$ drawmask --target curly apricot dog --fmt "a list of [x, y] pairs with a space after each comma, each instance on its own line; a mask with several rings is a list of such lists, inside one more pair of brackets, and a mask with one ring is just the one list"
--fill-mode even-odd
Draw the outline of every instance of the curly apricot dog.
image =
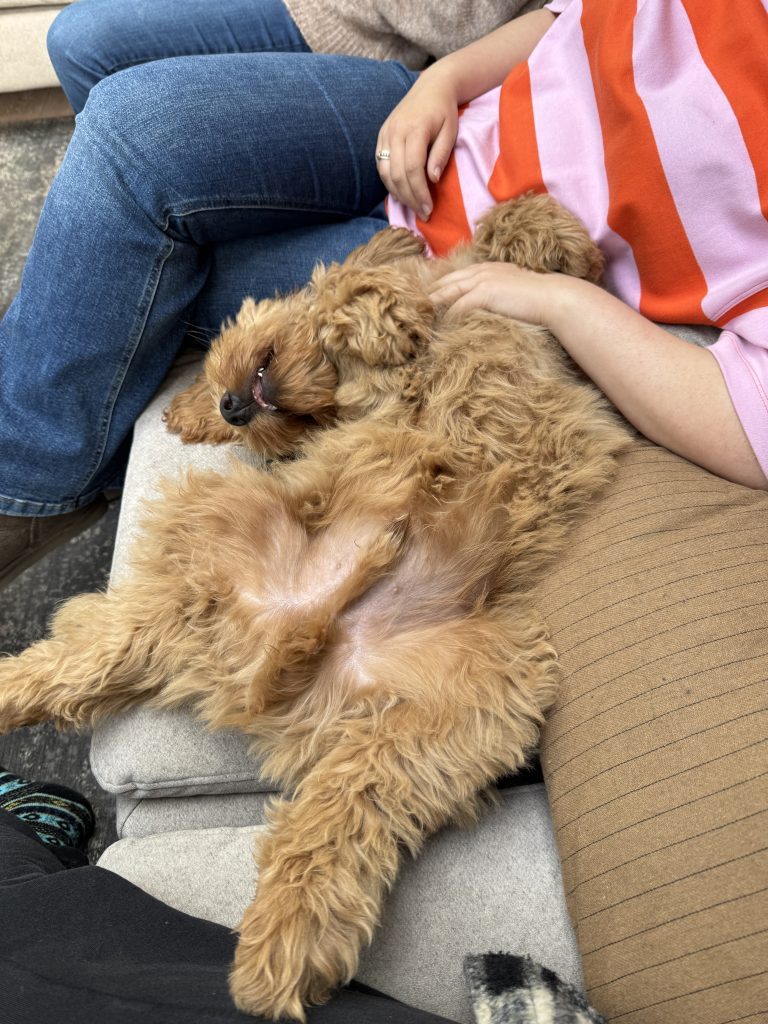
[[132, 576], [106, 593], [77, 597], [56, 615], [51, 638], [0, 664], [0, 730], [47, 720], [84, 728], [139, 701], [161, 708], [188, 702], [211, 727], [237, 727], [252, 737], [265, 771], [292, 795], [273, 806], [267, 839], [260, 845], [258, 893], [243, 917], [231, 985], [236, 1004], [246, 1011], [297, 1018], [354, 974], [362, 946], [369, 941], [404, 851], [416, 854], [428, 835], [449, 822], [474, 820], [494, 779], [525, 764], [555, 692], [558, 666], [544, 626], [529, 603], [532, 585], [564, 546], [574, 520], [613, 475], [616, 454], [627, 444], [628, 430], [544, 330], [482, 311], [454, 318], [428, 301], [430, 282], [460, 263], [492, 259], [597, 279], [601, 257], [579, 223], [547, 197], [528, 197], [498, 207], [482, 222], [474, 242], [445, 261], [425, 260], [418, 240], [400, 229], [382, 232], [339, 265], [318, 269], [306, 289], [284, 299], [246, 304], [213, 345], [201, 380], [172, 403], [167, 423], [187, 440], [241, 441], [274, 461], [263, 469], [235, 463], [228, 474], [192, 473], [183, 484], [172, 483], [147, 517], [145, 536], [134, 552]]

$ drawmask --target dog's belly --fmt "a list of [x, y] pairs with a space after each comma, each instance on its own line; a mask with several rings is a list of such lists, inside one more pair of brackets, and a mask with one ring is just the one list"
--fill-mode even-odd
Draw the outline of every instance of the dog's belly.
[[324, 669], [329, 678], [342, 678], [350, 689], [361, 689], [381, 685], [396, 689], [398, 680], [410, 675], [409, 665], [416, 656], [423, 657], [425, 647], [440, 642], [441, 635], [448, 637], [455, 623], [467, 615], [471, 604], [461, 594], [462, 587], [449, 567], [442, 571], [427, 565], [424, 550], [410, 550], [400, 564], [389, 574], [375, 583], [338, 617], [336, 635], [326, 654]]
[[358, 642], [365, 638], [371, 643], [388, 641], [394, 637], [410, 630], [416, 630], [463, 616], [467, 613], [471, 604], [466, 578], [461, 574], [455, 561], [431, 550], [428, 545], [413, 541], [396, 565], [382, 578], [376, 581], [340, 615], [339, 623], [342, 629]]
[[422, 648], [428, 635], [433, 643], [437, 633], [466, 616], [475, 603], [476, 595], [486, 588], [487, 581], [475, 576], [469, 581], [461, 552], [449, 552], [431, 530], [410, 530], [408, 538], [393, 539], [392, 523], [374, 519], [348, 519], [310, 536], [299, 522], [287, 519], [271, 524], [269, 540], [261, 547], [236, 593], [255, 633], [266, 644], [287, 644], [299, 635], [304, 643], [313, 630], [318, 642], [312, 652], [314, 679], [338, 692], [354, 691], [381, 684], [390, 685], [392, 680], [385, 677], [396, 661], [406, 661], [413, 647]]

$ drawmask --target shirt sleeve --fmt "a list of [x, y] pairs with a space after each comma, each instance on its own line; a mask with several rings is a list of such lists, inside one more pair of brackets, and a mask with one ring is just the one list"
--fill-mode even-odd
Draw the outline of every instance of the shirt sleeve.
[[[749, 317], [751, 325], [740, 324], [740, 328], [751, 327], [750, 337], [765, 339], [762, 344], [746, 339], [742, 334], [730, 329], [724, 330], [715, 344], [708, 349], [717, 361], [726, 383], [732, 403], [763, 472], [768, 476], [768, 310], [762, 309], [738, 318], [741, 322]], [[759, 334], [755, 331], [758, 327], [762, 328]]]
[[563, 12], [572, 0], [552, 0], [544, 5], [546, 9], [557, 15], [563, 13]]
[[384, 36], [401, 40], [435, 58], [440, 58], [472, 43], [517, 17], [540, 6], [540, 0], [455, 0], [448, 5], [442, 0], [423, 0], [415, 5], [412, 0], [379, 0], [375, 3], [347, 0], [343, 6], [349, 9], [348, 18], [353, 24], [360, 21], [359, 7], [372, 10], [377, 13], [378, 31]]

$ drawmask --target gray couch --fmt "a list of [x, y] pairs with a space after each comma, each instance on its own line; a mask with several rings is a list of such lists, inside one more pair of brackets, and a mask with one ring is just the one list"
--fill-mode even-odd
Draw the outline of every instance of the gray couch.
[[[472, 832], [448, 829], [432, 839], [419, 861], [407, 864], [387, 902], [383, 923], [363, 961], [357, 978], [407, 1003], [465, 1022], [473, 1021], [462, 977], [463, 954], [493, 950], [527, 953], [579, 987], [582, 983], [579, 955], [567, 913], [557, 852], [543, 784], [503, 790], [499, 804]], [[259, 779], [258, 767], [249, 757], [242, 736], [230, 732], [208, 733], [190, 714], [139, 709], [101, 725], [93, 737], [92, 768], [101, 785], [116, 796], [119, 841], [105, 852], [99, 863], [181, 910], [227, 925], [235, 926], [256, 885], [253, 848], [259, 837], [270, 787]], [[112, 577], [125, 573], [129, 548], [139, 541], [141, 507], [160, 477], [181, 474], [190, 466], [225, 467], [232, 454], [219, 448], [187, 447], [165, 431], [160, 416], [172, 393], [192, 380], [198, 365], [182, 361], [137, 424], [123, 503]]]

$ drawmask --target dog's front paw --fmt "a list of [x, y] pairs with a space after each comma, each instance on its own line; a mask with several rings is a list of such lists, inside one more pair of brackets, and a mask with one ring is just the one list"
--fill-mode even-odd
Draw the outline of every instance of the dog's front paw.
[[248, 908], [240, 928], [240, 937], [230, 978], [230, 988], [234, 1002], [241, 1011], [275, 1020], [286, 1018], [304, 1022], [306, 1006], [325, 1003], [336, 986], [344, 981], [350, 972], [341, 963], [342, 957], [334, 956], [333, 941], [316, 916], [309, 912], [305, 901], [285, 892], [285, 899], [281, 907], [260, 907], [258, 900]]
[[559, 272], [596, 282], [600, 278], [603, 267], [603, 256], [582, 223], [549, 195], [538, 195], [528, 193], [494, 206], [478, 223], [472, 245], [476, 259], [511, 263], [540, 272]]
[[239, 443], [243, 440], [239, 433], [227, 424], [218, 411], [204, 374], [200, 374], [191, 386], [174, 396], [168, 407], [163, 414], [163, 420], [169, 432], [179, 435], [183, 442], [191, 444], [197, 443], [214, 444]]

